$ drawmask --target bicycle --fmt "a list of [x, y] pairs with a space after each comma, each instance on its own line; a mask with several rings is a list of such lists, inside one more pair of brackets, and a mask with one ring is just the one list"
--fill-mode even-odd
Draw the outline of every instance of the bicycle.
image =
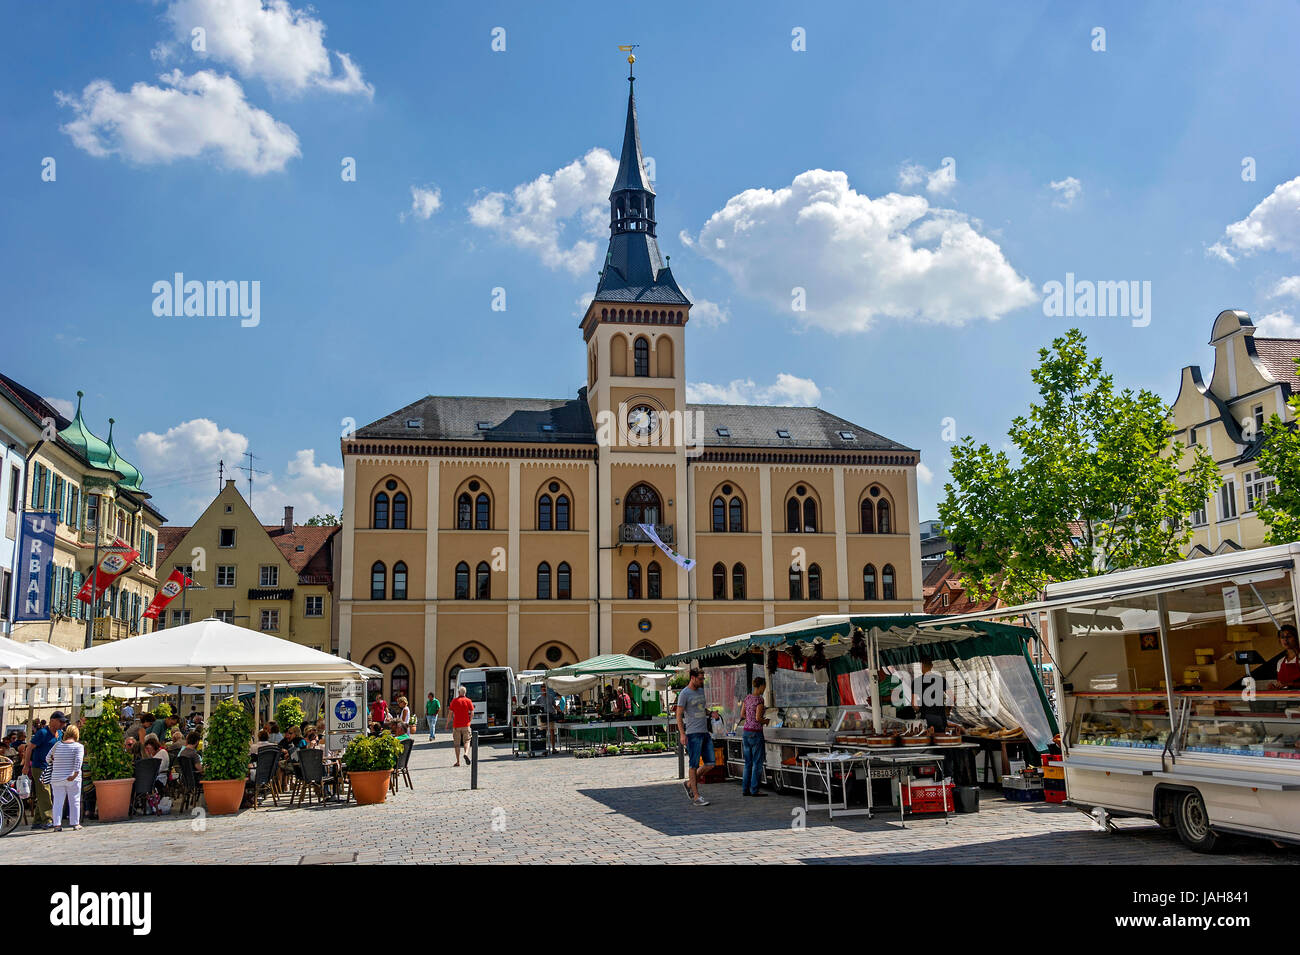
[[12, 784], [0, 786], [0, 837], [4, 836], [20, 826], [24, 818], [24, 809], [23, 802], [19, 797], [15, 788]]

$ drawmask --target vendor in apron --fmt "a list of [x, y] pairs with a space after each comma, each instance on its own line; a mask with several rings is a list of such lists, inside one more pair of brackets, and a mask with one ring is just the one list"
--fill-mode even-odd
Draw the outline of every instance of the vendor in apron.
[[1296, 627], [1287, 623], [1278, 629], [1278, 636], [1283, 652], [1276, 665], [1276, 681], [1273, 688], [1300, 688], [1300, 640], [1298, 640]]
[[926, 656], [922, 656], [920, 661], [921, 675], [917, 683], [914, 698], [914, 706], [918, 717], [924, 720], [928, 726], [937, 733], [944, 733], [947, 728], [947, 685], [942, 675], [933, 671], [931, 660]]

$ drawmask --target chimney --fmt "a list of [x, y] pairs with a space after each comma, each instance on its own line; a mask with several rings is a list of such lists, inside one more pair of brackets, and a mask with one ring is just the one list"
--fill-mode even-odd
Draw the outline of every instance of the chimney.
[[283, 529], [285, 533], [292, 533], [294, 525], [293, 518], [293, 506], [285, 506], [284, 510]]

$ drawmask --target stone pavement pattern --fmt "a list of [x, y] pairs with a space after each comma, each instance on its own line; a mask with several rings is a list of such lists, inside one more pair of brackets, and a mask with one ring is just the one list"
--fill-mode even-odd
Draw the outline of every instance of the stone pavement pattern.
[[1300, 864], [1300, 850], [1244, 840], [1226, 855], [1205, 856], [1188, 851], [1173, 835], [1148, 824], [1130, 824], [1123, 833], [1098, 833], [1084, 815], [1066, 807], [1009, 803], [984, 791], [978, 814], [910, 820], [906, 830], [882, 816], [828, 820], [824, 810], [809, 810], [806, 828], [793, 828], [803, 800], [778, 793], [764, 799], [745, 799], [734, 782], [701, 787], [712, 806], [691, 807], [676, 775], [675, 755], [629, 756], [576, 760], [567, 755], [515, 759], [504, 744], [482, 746], [478, 791], [471, 791], [469, 769], [453, 767], [449, 741], [419, 738], [410, 763], [415, 790], [403, 789], [382, 806], [273, 807], [206, 819], [204, 832], [188, 817], [147, 817], [60, 833], [14, 832], [0, 843], [5, 863], [24, 864], [297, 864], [301, 862], [422, 863], [913, 863], [1202, 864], [1207, 863]]

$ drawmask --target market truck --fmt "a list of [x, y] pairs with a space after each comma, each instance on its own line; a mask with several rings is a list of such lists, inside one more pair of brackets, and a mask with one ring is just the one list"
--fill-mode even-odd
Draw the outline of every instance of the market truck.
[[481, 736], [497, 734], [509, 737], [511, 732], [512, 714], [518, 687], [511, 667], [476, 667], [461, 669], [457, 675], [457, 688], [465, 687], [467, 697], [474, 703], [474, 713], [471, 719], [471, 729], [478, 731]]
[[1062, 708], [1064, 771], [1069, 804], [1097, 816], [1147, 817], [1176, 832], [1189, 847], [1207, 853], [1223, 846], [1225, 836], [1244, 835], [1300, 844], [1300, 683], [1293, 665], [1286, 666], [1279, 682], [1278, 665], [1293, 657], [1300, 575], [1300, 543], [1197, 559], [1049, 585], [1042, 601], [1010, 611], [1045, 613], [1057, 698]]

